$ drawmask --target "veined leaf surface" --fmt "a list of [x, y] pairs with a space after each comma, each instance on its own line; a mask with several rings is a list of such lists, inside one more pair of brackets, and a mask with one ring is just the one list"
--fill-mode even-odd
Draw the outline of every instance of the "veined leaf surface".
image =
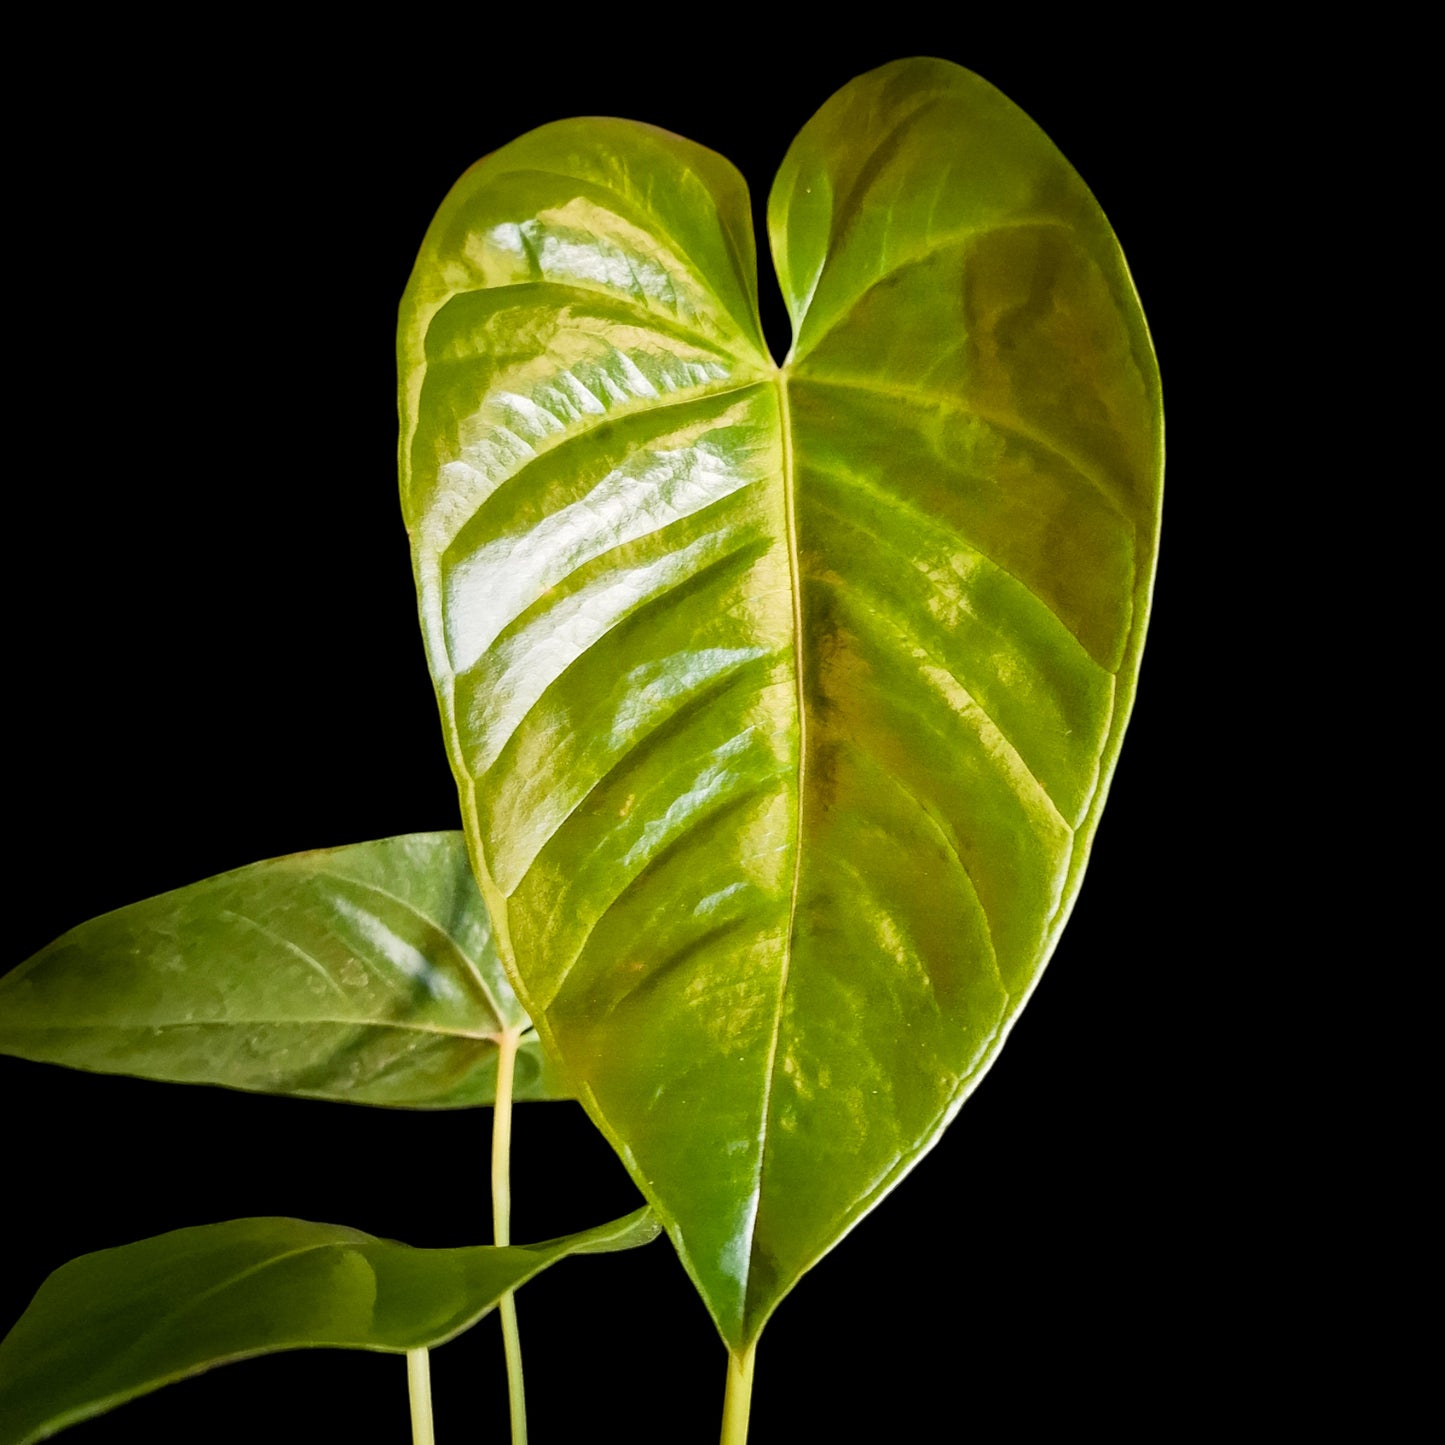
[[[369, 1104], [429, 1108], [490, 1104], [494, 1097], [498, 1037], [529, 1023], [496, 956], [488, 913], [475, 886], [461, 833], [412, 835], [263, 861], [118, 910], [72, 929], [0, 981], [0, 1050], [21, 1057], [97, 1071]], [[514, 1097], [534, 1100], [572, 1097], [529, 1033], [517, 1053]]]
[[1116, 239], [1083, 182], [1031, 120], [980, 78], [942, 61], [884, 66], [847, 86], [806, 126], [786, 157], [769, 200], [770, 238], [797, 339], [781, 368], [760, 341], [747, 190], [728, 163], [688, 141], [627, 121], [569, 120], [532, 132], [471, 168], [442, 206], [420, 254], [400, 318], [402, 487], [429, 651], [473, 855], [506, 966], [549, 1048], [660, 1214], [730, 1349], [747, 1350], [785, 1292], [927, 1149], [991, 1062], [1044, 965], [1075, 896], [1132, 699], [1153, 574], [1163, 429], [1153, 349]]
[[512, 1290], [565, 1256], [630, 1248], [649, 1242], [660, 1232], [648, 1209], [615, 1222], [549, 1242], [528, 1246], [419, 1249], [340, 1226], [283, 1218], [251, 1218], [180, 1230], [74, 1259], [50, 1276], [0, 1348], [0, 1442], [25, 1445], [159, 1387], [213, 1366], [276, 1351], [319, 1346], [399, 1352], [441, 1344], [470, 1328]]

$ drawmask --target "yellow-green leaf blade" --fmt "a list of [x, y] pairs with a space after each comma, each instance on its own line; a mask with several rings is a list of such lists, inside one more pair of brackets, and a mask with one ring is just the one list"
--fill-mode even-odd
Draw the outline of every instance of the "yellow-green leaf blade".
[[160, 1387], [219, 1364], [281, 1350], [322, 1347], [399, 1352], [441, 1344], [471, 1327], [505, 1294], [568, 1255], [632, 1248], [655, 1239], [659, 1228], [645, 1209], [612, 1223], [545, 1243], [526, 1246], [419, 1249], [340, 1226], [283, 1218], [255, 1218], [184, 1229], [77, 1258], [53, 1273], [0, 1347], [0, 1439], [24, 1445]]
[[[790, 1286], [923, 1154], [990, 1062], [1042, 968], [1074, 896], [1130, 702], [1152, 575], [1160, 458], [1157, 376], [1142, 319], [1113, 237], [1082, 183], [1031, 122], [977, 77], [938, 62], [908, 62], [858, 80], [819, 114], [785, 161], [769, 214], [799, 341], [783, 369], [738, 366], [683, 395], [631, 395], [508, 453], [495, 420], [511, 376], [552, 373], [559, 393], [577, 330], [664, 353], [676, 340], [637, 297], [625, 316], [558, 290], [551, 322], [453, 347], [446, 314], [499, 315], [489, 282], [440, 242], [528, 224], [503, 171], [489, 194], [487, 160], [442, 210], [414, 277], [403, 315], [403, 473], [428, 642], [474, 854], [508, 967], [546, 1042], [656, 1208], [730, 1347], [746, 1349]], [[681, 143], [661, 161], [650, 194], [688, 194], [694, 152]], [[583, 170], [589, 123], [572, 122], [552, 176]], [[719, 189], [696, 223], [737, 213], [737, 187]], [[628, 134], [611, 123], [589, 142], [610, 159]], [[702, 292], [749, 290], [699, 264]], [[745, 358], [751, 332], [740, 326], [717, 353]], [[531, 152], [564, 134], [553, 127], [524, 140]]]
[[[72, 930], [0, 981], [0, 1050], [17, 1056], [103, 1072], [379, 1105], [437, 1108], [491, 1103], [499, 1033], [525, 1028], [528, 1021], [496, 957], [488, 915], [473, 880], [460, 833], [414, 835], [267, 860], [115, 911]], [[531, 1035], [517, 1057], [516, 1098], [570, 1098]]]

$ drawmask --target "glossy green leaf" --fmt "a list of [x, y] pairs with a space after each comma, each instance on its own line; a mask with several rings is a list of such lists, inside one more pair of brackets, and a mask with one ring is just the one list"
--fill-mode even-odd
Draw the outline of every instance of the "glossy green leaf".
[[759, 341], [748, 194], [729, 164], [685, 140], [626, 121], [569, 120], [531, 133], [473, 166], [445, 201], [426, 239], [401, 312], [402, 483], [426, 637], [474, 858], [505, 962], [546, 1042], [658, 1211], [731, 1349], [747, 1349], [786, 1290], [916, 1163], [987, 1068], [1036, 982], [1073, 902], [1131, 704], [1153, 573], [1163, 451], [1157, 366], [1118, 242], [1086, 187], [1039, 129], [995, 89], [956, 65], [917, 59], [855, 80], [816, 115], [790, 149], [771, 194], [769, 230], [797, 341], [780, 368]]
[[77, 1258], [52, 1273], [0, 1348], [0, 1442], [22, 1445], [212, 1366], [275, 1351], [317, 1346], [397, 1352], [442, 1344], [468, 1329], [493, 1308], [501, 1297], [567, 1255], [628, 1249], [651, 1241], [660, 1231], [647, 1208], [611, 1224], [530, 1246], [419, 1249], [342, 1227], [285, 1218], [250, 1218], [177, 1231]]
[[[0, 1052], [84, 1069], [376, 1105], [437, 1108], [487, 1104], [494, 1098], [498, 1036], [529, 1022], [498, 962], [487, 912], [476, 889], [460, 833], [414, 835], [266, 860], [121, 909], [74, 928], [0, 981]], [[571, 1098], [531, 1033], [518, 1050], [514, 1090], [517, 1099]]]

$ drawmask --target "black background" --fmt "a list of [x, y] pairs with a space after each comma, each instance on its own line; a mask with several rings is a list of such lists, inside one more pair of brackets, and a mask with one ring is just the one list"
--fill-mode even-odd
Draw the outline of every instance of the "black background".
[[[1001, 1060], [938, 1146], [782, 1305], [759, 1350], [753, 1441], [954, 1438], [989, 1424], [1067, 1419], [1160, 1436], [1159, 1400], [1193, 1418], [1220, 1409], [1229, 1343], [1199, 1324], [1199, 1302], [1228, 1291], [1228, 1237], [1252, 1190], [1221, 1059], [1251, 1048], [1229, 900], [1246, 866], [1219, 846], [1232, 776], [1219, 679], [1242, 660], [1222, 577], [1238, 580], [1254, 563], [1237, 537], [1219, 375], [1252, 364], [1238, 337], [1239, 217], [1263, 202], [1257, 66], [1202, 29], [1166, 41], [1091, 27], [853, 24], [822, 16], [829, 56], [703, 15], [571, 21], [538, 13], [496, 32], [484, 11], [410, 9], [384, 31], [319, 38], [233, 27], [193, 37], [115, 30], [32, 58], [45, 96], [11, 153], [22, 257], [15, 276], [7, 640], [12, 681], [9, 963], [94, 914], [265, 856], [459, 824], [420, 640], [395, 482], [394, 312], [430, 214], [467, 164], [530, 127], [573, 113], [649, 119], [716, 148], [740, 166], [760, 207], [786, 145], [811, 112], [852, 75], [904, 54], [933, 53], [970, 65], [1042, 124], [1096, 192], [1123, 242], [1160, 352], [1170, 430], [1166, 522], [1154, 621], [1133, 723], [1074, 921]], [[0, 1059], [10, 1176], [3, 1326], [64, 1258], [171, 1228], [252, 1214], [298, 1214], [428, 1246], [482, 1242], [488, 1227], [487, 1112], [419, 1115], [93, 1077]], [[558, 1268], [520, 1296], [534, 1441], [715, 1439], [726, 1359], [705, 1312], [666, 1243]], [[402, 1361], [327, 1351], [249, 1361], [153, 1395], [66, 1437], [84, 1442], [407, 1438]], [[514, 1154], [516, 1237], [547, 1238], [630, 1210], [634, 1189], [576, 1105], [522, 1107]], [[491, 1320], [433, 1358], [440, 1440], [506, 1438], [500, 1340]], [[765, 318], [780, 353], [786, 325], [764, 260]]]

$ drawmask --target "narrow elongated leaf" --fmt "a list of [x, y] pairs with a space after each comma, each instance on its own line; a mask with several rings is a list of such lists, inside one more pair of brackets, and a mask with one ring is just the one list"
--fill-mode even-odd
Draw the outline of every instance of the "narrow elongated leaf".
[[797, 339], [779, 368], [759, 341], [747, 193], [732, 167], [688, 141], [623, 121], [566, 121], [529, 134], [473, 167], [445, 201], [423, 247], [401, 314], [402, 485], [429, 649], [477, 873], [497, 926], [499, 949], [541, 1034], [661, 1215], [730, 1348], [747, 1348], [789, 1287], [917, 1161], [988, 1067], [1042, 970], [1075, 897], [1131, 704], [1153, 574], [1162, 456], [1158, 370], [1116, 238], [1083, 183], [1034, 123], [979, 77], [942, 61], [905, 61], [861, 77], [827, 104], [792, 145], [770, 198], [770, 234]]
[[340, 1226], [283, 1218], [254, 1218], [179, 1230], [75, 1259], [52, 1274], [0, 1348], [0, 1442], [22, 1445], [203, 1369], [263, 1353], [317, 1346], [399, 1352], [440, 1344], [467, 1330], [494, 1307], [501, 1296], [568, 1255], [626, 1249], [647, 1243], [660, 1232], [647, 1208], [610, 1224], [529, 1247], [418, 1249]]
[[[408, 836], [268, 860], [121, 909], [74, 928], [0, 981], [0, 1051], [89, 1070], [370, 1104], [440, 1109], [492, 1102], [499, 1034], [529, 1022], [496, 957], [487, 911], [476, 889], [460, 833]], [[515, 1098], [571, 1098], [531, 1033], [518, 1051]]]

